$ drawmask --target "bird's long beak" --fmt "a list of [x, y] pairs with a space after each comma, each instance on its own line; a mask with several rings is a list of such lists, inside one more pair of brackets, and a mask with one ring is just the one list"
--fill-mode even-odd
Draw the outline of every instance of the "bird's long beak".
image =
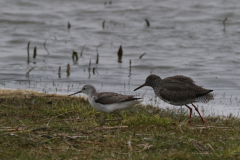
[[145, 86], [146, 86], [145, 82], [144, 84], [133, 90], [135, 91]]
[[69, 95], [67, 96], [71, 96], [82, 92], [83, 91], [79, 91], [77, 92]]

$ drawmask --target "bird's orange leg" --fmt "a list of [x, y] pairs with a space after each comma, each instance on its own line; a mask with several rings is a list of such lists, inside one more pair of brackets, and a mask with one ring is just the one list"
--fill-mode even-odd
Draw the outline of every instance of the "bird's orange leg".
[[189, 108], [190, 112], [190, 115], [188, 123], [190, 124], [191, 122], [192, 109], [192, 108], [187, 105], [184, 105]]
[[202, 117], [197, 107], [192, 103], [191, 103], [195, 109], [198, 113], [201, 118], [203, 123], [205, 123], [205, 121]]

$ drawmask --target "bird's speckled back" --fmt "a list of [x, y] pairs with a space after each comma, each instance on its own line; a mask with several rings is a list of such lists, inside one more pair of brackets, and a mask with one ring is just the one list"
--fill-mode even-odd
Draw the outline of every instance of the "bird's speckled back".
[[178, 76], [168, 77], [160, 81], [156, 84], [153, 87], [155, 94], [164, 101], [171, 104], [176, 105], [183, 105], [196, 102], [201, 102], [206, 103], [211, 100], [213, 99], [214, 95], [211, 93], [213, 90], [204, 89], [203, 87], [199, 86], [197, 86], [191, 78], [183, 76], [177, 75]]

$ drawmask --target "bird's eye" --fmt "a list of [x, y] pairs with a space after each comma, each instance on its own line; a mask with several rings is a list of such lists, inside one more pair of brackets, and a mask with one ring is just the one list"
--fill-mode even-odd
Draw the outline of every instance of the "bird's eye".
[[87, 89], [85, 88], [84, 86], [83, 90]]

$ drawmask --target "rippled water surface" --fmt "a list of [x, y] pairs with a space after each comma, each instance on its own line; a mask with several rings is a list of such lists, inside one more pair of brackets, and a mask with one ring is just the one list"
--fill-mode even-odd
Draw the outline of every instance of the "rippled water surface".
[[[0, 72], [1, 88], [24, 89], [31, 89], [51, 93], [67, 94], [80, 90], [83, 85], [92, 84], [100, 91], [112, 91], [125, 94], [138, 94], [150, 98], [149, 102], [161, 107], [172, 107], [158, 99], [154, 100], [154, 91], [148, 86], [133, 93], [133, 89], [144, 83], [146, 77], [151, 73], [159, 75], [163, 78], [175, 75], [183, 75], [191, 77], [197, 84], [213, 90], [216, 95], [214, 100], [207, 104], [197, 104], [201, 109], [202, 105], [208, 113], [226, 115], [230, 113], [238, 116], [240, 109], [240, 98], [239, 94], [240, 88], [240, 11], [240, 4], [238, 0], [210, 0], [199, 1], [195, 0], [162, 0], [134, 1], [118, 0], [112, 1], [90, 0], [53, 0], [49, 1], [43, 0], [0, 0]], [[118, 63], [117, 51], [121, 44], [123, 51], [122, 63]], [[27, 62], [27, 45], [30, 40], [30, 63]], [[73, 50], [77, 52], [79, 57], [78, 61], [72, 59]], [[37, 57], [33, 58], [33, 48], [37, 46]], [[225, 31], [222, 21], [227, 18]], [[150, 27], [146, 26], [145, 18], [150, 22]], [[68, 63], [70, 67], [70, 74], [66, 73]], [[99, 55], [99, 61], [96, 65], [97, 51]], [[139, 56], [144, 53], [146, 53], [140, 60]], [[72, 26], [68, 30], [68, 21]], [[131, 59], [131, 71], [129, 65]], [[59, 67], [61, 67], [61, 71], [59, 75]], [[82, 50], [82, 57], [79, 55]]]

